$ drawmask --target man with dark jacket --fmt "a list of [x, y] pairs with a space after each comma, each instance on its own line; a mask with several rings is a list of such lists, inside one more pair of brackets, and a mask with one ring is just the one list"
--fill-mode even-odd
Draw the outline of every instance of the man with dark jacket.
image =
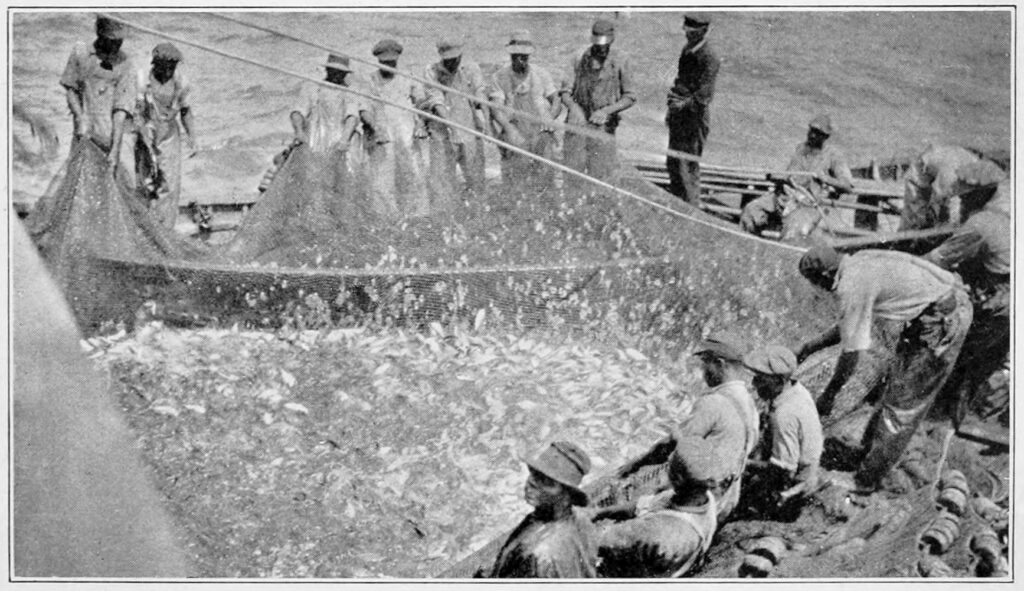
[[[702, 155], [710, 127], [710, 106], [721, 61], [710, 48], [706, 38], [709, 28], [709, 19], [704, 15], [688, 14], [683, 21], [686, 43], [679, 57], [677, 75], [672, 88], [668, 92], [666, 123], [669, 130], [669, 149], [690, 154], [698, 158]], [[699, 197], [699, 161], [668, 156], [667, 161], [671, 192], [689, 203], [696, 203]]]

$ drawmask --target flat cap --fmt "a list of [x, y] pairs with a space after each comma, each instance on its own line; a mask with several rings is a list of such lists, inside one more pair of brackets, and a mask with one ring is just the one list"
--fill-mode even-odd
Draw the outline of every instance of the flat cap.
[[592, 27], [592, 34], [591, 43], [598, 45], [604, 45], [610, 43], [614, 40], [614, 24], [610, 21], [604, 19], [600, 19], [595, 22]]
[[455, 39], [446, 38], [437, 42], [437, 49], [439, 54], [442, 59], [451, 59], [462, 55], [463, 42]]
[[152, 57], [154, 61], [167, 61], [180, 62], [183, 60], [183, 56], [176, 46], [168, 42], [163, 42], [154, 47], [152, 51]]
[[798, 366], [796, 355], [788, 348], [778, 345], [770, 345], [763, 348], [754, 350], [746, 355], [743, 360], [744, 364], [752, 370], [763, 374], [788, 376], [795, 372]]
[[123, 40], [127, 35], [127, 27], [119, 21], [116, 21], [104, 16], [97, 16], [95, 23], [96, 36], [112, 40]]
[[743, 356], [746, 348], [742, 340], [734, 334], [726, 333], [713, 333], [698, 344], [695, 355], [709, 353], [723, 359], [739, 362], [743, 362]]
[[507, 50], [509, 54], [515, 54], [528, 55], [533, 53], [534, 49], [531, 33], [526, 30], [517, 30], [512, 33], [510, 40], [507, 46]]
[[380, 60], [397, 60], [403, 51], [403, 46], [398, 42], [392, 39], [383, 39], [376, 44], [372, 50], [372, 54]]
[[689, 28], [707, 28], [710, 23], [710, 18], [706, 15], [702, 13], [689, 13], [684, 16], [684, 27]]
[[833, 130], [831, 123], [830, 118], [826, 113], [815, 117], [810, 121], [809, 126], [810, 128], [815, 129], [827, 135], [832, 136]]
[[334, 54], [329, 54], [327, 61], [322, 65], [328, 69], [332, 69], [345, 72], [351, 72], [353, 71], [350, 64], [350, 58], [346, 56], [341, 56]]

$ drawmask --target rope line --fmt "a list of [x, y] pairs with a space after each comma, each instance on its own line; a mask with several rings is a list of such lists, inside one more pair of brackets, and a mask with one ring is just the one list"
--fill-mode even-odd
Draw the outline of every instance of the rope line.
[[422, 111], [411, 106], [393, 102], [350, 88], [337, 85], [305, 75], [224, 51], [174, 35], [168, 34], [113, 15], [102, 14], [113, 20], [146, 33], [194, 47], [230, 59], [307, 81], [323, 87], [334, 89], [401, 109], [460, 130], [558, 170], [619, 194], [636, 200], [656, 209], [677, 217], [739, 237], [772, 245], [798, 252], [806, 252], [806, 248], [770, 240], [681, 212], [651, 199], [630, 192], [576, 170], [470, 128]]

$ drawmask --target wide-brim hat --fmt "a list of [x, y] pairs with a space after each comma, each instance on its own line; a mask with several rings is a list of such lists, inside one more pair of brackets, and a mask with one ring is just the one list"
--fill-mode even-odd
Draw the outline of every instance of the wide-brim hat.
[[523, 30], [512, 32], [510, 40], [506, 47], [508, 54], [531, 55], [534, 51], [534, 46], [530, 32]]
[[771, 345], [749, 352], [743, 359], [744, 364], [750, 369], [761, 374], [781, 376], [790, 376], [795, 372], [798, 366], [796, 355], [788, 348], [778, 345]]
[[819, 115], [810, 121], [809, 126], [811, 129], [815, 129], [828, 136], [832, 136], [833, 130], [829, 115]]
[[684, 17], [683, 27], [693, 29], [705, 29], [709, 27], [710, 23], [710, 18], [706, 15], [702, 13], [687, 13]]
[[350, 64], [350, 58], [346, 56], [341, 56], [334, 54], [330, 54], [326, 62], [322, 64], [324, 68], [347, 72], [352, 72], [353, 70]]
[[743, 341], [737, 335], [730, 333], [713, 333], [699, 343], [694, 353], [696, 355], [707, 354], [711, 354], [722, 359], [738, 362], [742, 362], [746, 347]]
[[590, 503], [588, 496], [579, 486], [584, 475], [589, 472], [591, 465], [589, 458], [585, 452], [577, 446], [569, 442], [559, 441], [553, 443], [536, 457], [526, 461], [527, 466], [562, 484], [570, 493], [573, 505], [586, 506]]

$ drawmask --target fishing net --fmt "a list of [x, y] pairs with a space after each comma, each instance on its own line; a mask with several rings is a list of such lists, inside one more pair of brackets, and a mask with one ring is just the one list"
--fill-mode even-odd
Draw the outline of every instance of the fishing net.
[[377, 180], [367, 167], [350, 166], [346, 152], [314, 153], [301, 147], [294, 149], [228, 244], [208, 248], [158, 226], [124, 179], [114, 181], [97, 146], [80, 142], [28, 221], [32, 235], [67, 292], [84, 330], [96, 329], [107, 321], [130, 321], [144, 302], [188, 311], [193, 317], [265, 325], [280, 321], [282, 310], [317, 310], [335, 320], [353, 314], [370, 315], [391, 324], [485, 318], [487, 322], [515, 326], [562, 325], [649, 333], [684, 346], [710, 329], [725, 328], [742, 331], [759, 340], [797, 341], [831, 316], [829, 298], [816, 292], [795, 273], [798, 250], [747, 237], [720, 221], [670, 197], [625, 166], [616, 174], [618, 193], [562, 173], [540, 191], [515, 179], [489, 180], [483, 191], [466, 192], [445, 145], [431, 138], [415, 141], [409, 163], [396, 168], [396, 192], [409, 195], [400, 181], [411, 174], [420, 174], [418, 203], [396, 196], [394, 209], [382, 208], [370, 195]]

